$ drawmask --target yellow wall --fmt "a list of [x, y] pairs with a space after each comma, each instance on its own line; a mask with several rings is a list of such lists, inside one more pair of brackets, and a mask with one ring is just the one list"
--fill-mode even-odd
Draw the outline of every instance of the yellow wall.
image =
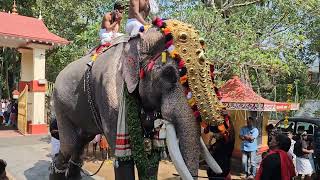
[[[23, 49], [19, 49], [19, 50], [22, 55], [21, 62], [21, 81], [25, 81], [28, 82], [34, 80], [40, 80], [45, 79], [45, 48], [39, 47], [41, 48]], [[28, 105], [27, 120], [32, 122], [32, 124], [44, 124], [45, 122], [45, 92], [29, 92], [27, 101]]]
[[45, 93], [43, 92], [29, 92], [28, 95], [28, 115], [27, 118], [29, 119], [27, 120], [32, 122], [32, 124], [44, 124], [45, 122], [45, 102]]
[[[248, 116], [250, 116], [249, 112], [248, 111], [240, 110], [230, 110], [229, 112], [231, 116], [231, 121], [233, 122], [235, 131], [235, 151], [240, 152], [241, 150], [241, 141], [239, 137], [240, 131], [241, 128], [246, 125], [246, 120]], [[260, 147], [265, 148], [267, 145], [267, 133], [265, 129], [265, 128], [267, 125], [269, 117], [269, 113], [268, 112], [264, 112], [263, 114], [262, 131], [262, 143]], [[261, 133], [260, 131], [259, 133]]]
[[21, 62], [21, 81], [30, 81], [34, 80], [45, 79], [45, 49], [21, 49], [19, 50], [22, 55]]
[[21, 81], [26, 81], [26, 82], [34, 80], [33, 79], [33, 73], [34, 69], [33, 64], [33, 50], [31, 49], [21, 49], [19, 50], [22, 55], [21, 60], [21, 72], [20, 77], [21, 75]]

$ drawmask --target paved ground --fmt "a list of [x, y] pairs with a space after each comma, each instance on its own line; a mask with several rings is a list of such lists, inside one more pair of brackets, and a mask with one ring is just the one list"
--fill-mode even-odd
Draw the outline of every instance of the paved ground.
[[[50, 149], [49, 140], [48, 136], [22, 136], [13, 132], [6, 132], [0, 131], [0, 158], [6, 160], [8, 165], [7, 170], [10, 175], [16, 180], [48, 180], [48, 169], [50, 161]], [[99, 176], [92, 178], [83, 178], [86, 179], [105, 179]]]
[[[48, 180], [48, 169], [50, 161], [50, 151], [49, 136], [23, 136], [17, 132], [11, 131], [0, 131], [0, 159], [6, 160], [8, 164], [7, 170], [9, 175], [11, 179], [20, 180]], [[165, 161], [161, 162], [158, 177], [159, 180], [173, 180], [180, 179], [172, 174], [177, 173], [172, 163]], [[113, 180], [114, 176], [112, 163], [111, 161], [107, 161], [99, 173], [95, 177], [91, 178], [82, 178], [85, 180], [103, 180], [101, 179]], [[87, 161], [83, 167], [90, 172], [95, 172], [99, 168], [101, 161], [91, 162], [93, 161]], [[202, 170], [199, 171], [199, 176], [206, 176], [206, 172]], [[239, 177], [233, 176], [232, 180], [233, 179], [239, 179]]]

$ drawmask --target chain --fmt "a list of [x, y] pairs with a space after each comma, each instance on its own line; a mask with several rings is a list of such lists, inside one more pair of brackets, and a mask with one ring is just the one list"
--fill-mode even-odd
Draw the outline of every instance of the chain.
[[100, 171], [102, 167], [105, 162], [106, 159], [105, 158], [96, 172], [92, 174], [90, 174], [86, 172], [82, 169], [83, 163], [77, 163], [73, 161], [70, 159], [69, 163], [70, 163], [80, 168], [81, 172], [86, 176], [90, 176], [90, 177], [95, 175]]
[[87, 92], [89, 107], [92, 113], [94, 120], [95, 123], [97, 127], [97, 128], [101, 131], [99, 132], [104, 134], [104, 132], [102, 128], [102, 124], [101, 119], [99, 115], [98, 111], [95, 107], [95, 100], [93, 96], [92, 95], [92, 89], [90, 81], [91, 79], [91, 72], [93, 64], [93, 61], [91, 61], [86, 65], [88, 65], [87, 69], [85, 73], [84, 83], [85, 85], [85, 91]]

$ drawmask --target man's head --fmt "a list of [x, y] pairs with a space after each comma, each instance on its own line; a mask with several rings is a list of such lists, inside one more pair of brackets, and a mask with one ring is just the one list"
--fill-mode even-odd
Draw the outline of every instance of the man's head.
[[247, 125], [248, 127], [252, 127], [253, 125], [254, 119], [252, 117], [248, 117], [247, 121]]
[[270, 124], [266, 126], [266, 130], [269, 135], [274, 128], [274, 125], [272, 124]]
[[301, 137], [303, 140], [307, 140], [307, 132], [305, 130], [301, 135]]
[[293, 137], [293, 133], [290, 129], [287, 133], [287, 135], [291, 140]]
[[0, 160], [0, 179], [3, 180], [8, 180], [8, 176], [7, 178], [6, 173], [5, 169], [7, 165], [5, 161], [1, 159]]
[[268, 143], [269, 148], [272, 149], [280, 149], [286, 152], [288, 152], [290, 148], [291, 144], [291, 140], [285, 135], [280, 133], [278, 133], [276, 134], [272, 136], [271, 135], [271, 139]]
[[114, 5], [114, 10], [116, 10], [120, 12], [120, 13], [124, 13], [123, 12], [125, 8], [125, 4], [121, 1], [116, 1]]

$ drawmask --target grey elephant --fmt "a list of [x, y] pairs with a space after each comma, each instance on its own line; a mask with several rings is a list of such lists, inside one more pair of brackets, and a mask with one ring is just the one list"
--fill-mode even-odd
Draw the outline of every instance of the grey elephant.
[[[80, 168], [82, 164], [81, 155], [86, 144], [97, 134], [101, 133], [105, 134], [111, 148], [114, 151], [116, 143], [117, 123], [121, 96], [121, 92], [124, 86], [130, 95], [137, 94], [137, 97], [141, 103], [141, 108], [146, 112], [161, 112], [162, 118], [168, 122], [167, 133], [167, 142], [170, 155], [180, 176], [184, 179], [197, 179], [200, 153], [204, 151], [207, 162], [212, 169], [216, 172], [221, 172], [221, 169], [217, 165], [207, 149], [200, 139], [200, 123], [196, 121], [193, 113], [184, 94], [184, 87], [180, 84], [179, 73], [176, 61], [167, 55], [165, 64], [161, 60], [162, 57], [157, 55], [166, 50], [166, 38], [159, 28], [154, 27], [147, 30], [143, 36], [129, 37], [124, 36], [114, 40], [113, 45], [106, 51], [98, 56], [92, 67], [91, 74], [91, 78], [89, 84], [91, 88], [89, 93], [92, 95], [92, 102], [88, 101], [88, 90], [85, 85], [87, 64], [91, 61], [91, 55], [89, 54], [80, 59], [69, 64], [58, 76], [55, 83], [55, 87], [53, 95], [54, 107], [58, 122], [61, 146], [60, 153], [54, 158], [54, 174], [61, 175], [60, 178], [75, 179], [81, 179]], [[144, 78], [140, 78], [139, 73], [141, 68], [145, 67], [151, 59], [155, 62], [151, 71], [145, 72]], [[101, 122], [97, 123], [92, 112], [92, 105]], [[182, 33], [181, 41], [185, 41], [185, 35]], [[192, 27], [186, 25], [187, 28], [192, 29]], [[67, 177], [64, 176], [67, 169]], [[179, 37], [175, 38], [175, 40], [179, 40]]]

